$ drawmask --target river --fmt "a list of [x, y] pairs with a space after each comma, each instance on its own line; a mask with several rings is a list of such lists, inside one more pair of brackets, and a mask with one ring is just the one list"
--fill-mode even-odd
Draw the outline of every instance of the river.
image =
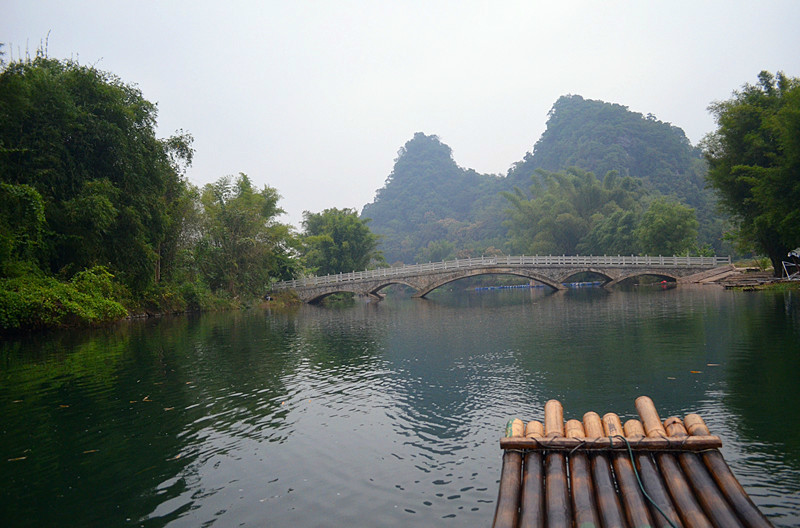
[[618, 412], [623, 420], [635, 417], [634, 399], [642, 394], [652, 397], [662, 417], [698, 412], [723, 442], [722, 452], [752, 498], [776, 526], [800, 526], [800, 294], [733, 292], [711, 287], [681, 287], [674, 289], [606, 290], [591, 288], [552, 293], [545, 289], [437, 292], [426, 300], [388, 297], [384, 302], [340, 308], [306, 306], [284, 313], [256, 310], [136, 321], [101, 330], [50, 333], [0, 342], [0, 467], [0, 519], [4, 526], [158, 527], [239, 526], [301, 527], [330, 526], [491, 526], [501, 462], [498, 440], [509, 418], [542, 419], [544, 402], [554, 397], [564, 404], [565, 418], [580, 418], [586, 411]]

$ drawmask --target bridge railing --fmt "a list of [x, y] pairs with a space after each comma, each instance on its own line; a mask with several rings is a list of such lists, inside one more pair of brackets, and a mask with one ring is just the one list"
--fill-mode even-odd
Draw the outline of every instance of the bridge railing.
[[433, 272], [453, 269], [478, 268], [489, 266], [506, 266], [513, 267], [532, 266], [625, 267], [704, 267], [711, 268], [731, 264], [730, 256], [722, 257], [717, 256], [707, 257], [661, 256], [567, 256], [563, 255], [531, 256], [497, 256], [449, 260], [438, 262], [408, 265], [315, 277], [310, 277], [274, 283], [272, 290], [292, 289], [303, 287], [309, 287], [380, 278], [399, 277], [406, 277]]

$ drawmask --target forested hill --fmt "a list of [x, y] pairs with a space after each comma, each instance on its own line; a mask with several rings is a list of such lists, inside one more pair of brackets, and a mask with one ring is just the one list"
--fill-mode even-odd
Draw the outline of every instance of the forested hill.
[[706, 165], [699, 148], [693, 147], [681, 128], [659, 121], [651, 114], [644, 116], [621, 105], [586, 99], [577, 95], [567, 95], [558, 99], [550, 111], [546, 130], [534, 146], [532, 153], [527, 153], [524, 159], [509, 171], [508, 178], [512, 185], [526, 188], [531, 174], [537, 169], [557, 171], [574, 166], [590, 171], [600, 178], [612, 169], [621, 175], [642, 179], [645, 185], [666, 195], [675, 195], [685, 203], [696, 208], [705, 208], [711, 192], [705, 190]]
[[550, 111], [546, 131], [521, 161], [513, 164], [505, 177], [482, 174], [458, 166], [452, 157], [451, 149], [436, 137], [418, 133], [400, 149], [394, 167], [383, 188], [378, 190], [374, 202], [364, 206], [362, 217], [371, 218], [370, 229], [383, 237], [382, 248], [388, 262], [415, 262], [462, 256], [473, 256], [511, 250], [507, 229], [502, 223], [508, 219], [509, 201], [499, 193], [517, 188], [527, 192], [538, 169], [555, 172], [574, 166], [591, 172], [601, 179], [610, 171], [642, 180], [644, 189], [652, 195], [672, 196], [695, 209], [700, 228], [699, 241], [719, 249], [722, 220], [714, 216], [713, 195], [705, 187], [706, 166], [699, 149], [692, 146], [682, 130], [651, 115], [644, 116], [621, 105], [585, 99], [574, 94], [559, 98]]
[[502, 243], [502, 213], [505, 200], [497, 194], [504, 189], [505, 178], [480, 174], [473, 170], [459, 167], [453, 159], [451, 148], [440, 142], [439, 137], [419, 132], [400, 149], [393, 170], [382, 188], [378, 190], [374, 202], [363, 207], [362, 216], [371, 219], [370, 227], [373, 232], [382, 236], [382, 249], [388, 262], [436, 261], [453, 256], [454, 251], [471, 248], [478, 252], [495, 242]]

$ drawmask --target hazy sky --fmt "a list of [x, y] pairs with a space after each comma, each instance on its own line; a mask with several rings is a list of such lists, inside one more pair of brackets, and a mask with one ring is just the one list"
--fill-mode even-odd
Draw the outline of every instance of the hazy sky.
[[716, 126], [706, 109], [710, 102], [727, 98], [744, 83], [755, 83], [762, 69], [800, 77], [800, 1], [526, 1], [205, 1], [73, 1], [3, 0], [0, 4], [0, 42], [6, 42], [6, 60], [34, 51], [49, 33], [48, 56], [55, 58], [74, 58], [139, 85], [146, 99], [159, 103], [159, 135], [165, 138], [181, 128], [194, 135], [196, 155], [187, 177], [199, 186], [229, 174], [247, 173], [256, 184], [275, 186], [283, 197], [280, 204], [289, 214], [281, 220], [298, 224], [304, 210], [315, 212], [331, 207], [362, 209], [390, 173], [399, 148], [418, 131], [437, 135], [452, 148], [457, 164], [485, 173], [504, 173], [532, 147], [544, 130], [549, 109], [560, 95], [570, 94], [622, 104], [682, 128], [694, 145]]

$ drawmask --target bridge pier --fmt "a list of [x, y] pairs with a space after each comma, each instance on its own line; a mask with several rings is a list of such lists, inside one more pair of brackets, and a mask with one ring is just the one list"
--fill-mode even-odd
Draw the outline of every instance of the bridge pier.
[[366, 295], [372, 303], [373, 302], [378, 302], [382, 301], [385, 297], [386, 296], [377, 293], [373, 293], [371, 292], [366, 294]]

